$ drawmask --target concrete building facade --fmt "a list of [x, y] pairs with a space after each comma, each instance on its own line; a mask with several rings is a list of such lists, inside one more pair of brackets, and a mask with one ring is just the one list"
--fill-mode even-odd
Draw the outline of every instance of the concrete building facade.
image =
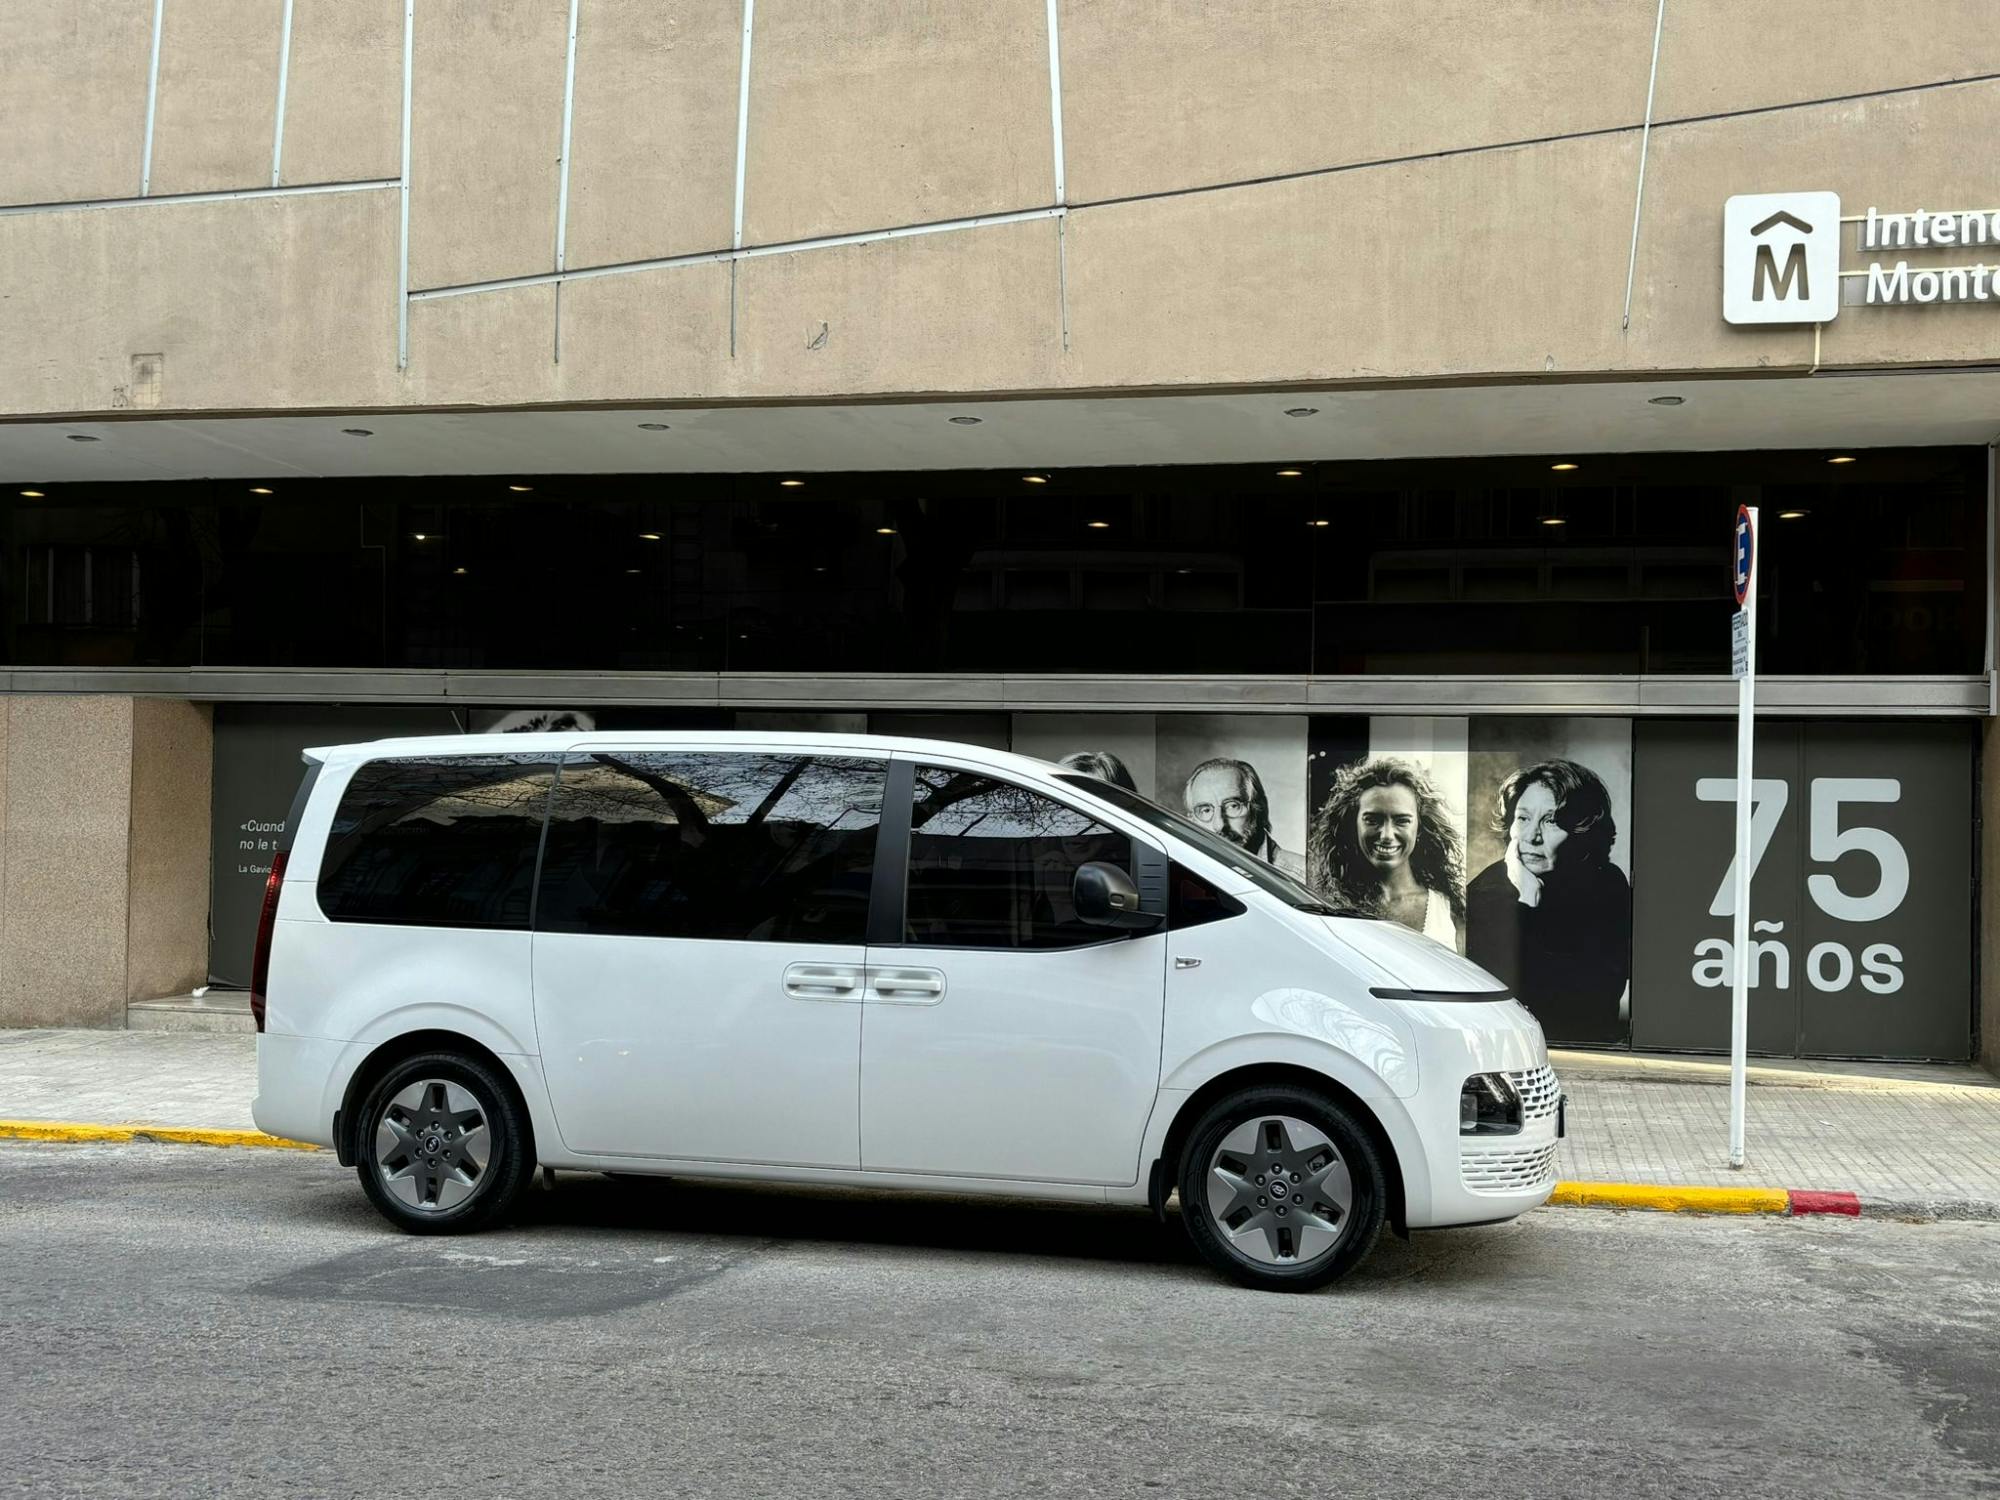
[[[1901, 603], [1901, 640], [1776, 672], [1763, 701], [1782, 720], [1821, 726], [1958, 725], [1968, 888], [1996, 857], [1977, 805], [1994, 783], [1990, 445], [2000, 436], [2000, 303], [1922, 273], [2000, 262], [2000, 242], [1865, 248], [1868, 212], [1988, 216], [2000, 205], [1983, 147], [2000, 126], [2000, 31], [1978, 0], [0, 0], [0, 467], [16, 512], [0, 873], [0, 1013], [15, 1022], [118, 1023], [126, 1000], [169, 994], [224, 972], [212, 961], [212, 811], [223, 791], [214, 707], [389, 704], [414, 712], [556, 706], [737, 715], [1107, 714], [1646, 723], [1726, 713], [1726, 587], [1711, 666], [1648, 649], [1567, 671], [1547, 652], [1402, 661], [1379, 646], [1189, 669], [1168, 654], [1113, 671], [942, 653], [927, 670], [721, 655], [570, 654], [557, 665], [464, 648], [272, 653], [125, 649], [57, 603], [70, 546], [37, 507], [156, 507], [149, 496], [294, 491], [358, 506], [426, 479], [552, 484], [1299, 467], [1318, 495], [1376, 494], [1360, 465], [1501, 465], [1509, 479], [1410, 469], [1399, 490], [1525, 488], [1529, 470], [1642, 487], [1679, 454], [1725, 491], [1747, 467], [1716, 455], [1784, 455], [1758, 482], [1791, 493], [1872, 452], [1904, 455], [1869, 514], [1793, 505], [1842, 534], [1832, 553], [1867, 547], [1912, 497], [1926, 453], [1982, 475], [1948, 546], [1919, 537], [1855, 588]], [[1724, 204], [1742, 194], [1837, 193], [1838, 313], [1753, 326], [1725, 318]], [[2000, 991], [1981, 956], [1990, 903], [1971, 916], [1939, 1006], [1964, 1020], [1958, 1055], [2000, 1042]], [[1866, 267], [1904, 262], [1931, 296], [1902, 305], [1868, 302]], [[1924, 599], [1971, 621], [1935, 652], [1907, 638]], [[1147, 608], [1172, 613], [1172, 585], [1192, 564], [1152, 564]], [[159, 596], [134, 550], [123, 623]], [[1811, 1040], [1803, 949], [1791, 984], [1801, 995], [1797, 1050], [1844, 1050]], [[1315, 631], [1365, 629], [1309, 591]], [[1570, 585], [1518, 547], [1552, 609]], [[101, 609], [104, 548], [84, 554], [82, 587]], [[1388, 604], [1381, 556], [1355, 601]], [[1476, 593], [1460, 561], [1440, 587], [1456, 603]]]

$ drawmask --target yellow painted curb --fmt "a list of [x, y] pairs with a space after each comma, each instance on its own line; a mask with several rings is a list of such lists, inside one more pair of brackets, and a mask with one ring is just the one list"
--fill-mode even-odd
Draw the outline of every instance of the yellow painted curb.
[[1758, 1213], [1787, 1214], [1791, 1208], [1788, 1190], [1758, 1187], [1738, 1188], [1595, 1182], [1559, 1182], [1548, 1201], [1553, 1204], [1676, 1212], [1753, 1214]]
[[254, 1130], [185, 1128], [137, 1124], [117, 1125], [28, 1120], [0, 1120], [0, 1138], [60, 1142], [128, 1143], [133, 1141], [232, 1147], [252, 1147], [310, 1151], [321, 1150], [318, 1146], [276, 1137]]

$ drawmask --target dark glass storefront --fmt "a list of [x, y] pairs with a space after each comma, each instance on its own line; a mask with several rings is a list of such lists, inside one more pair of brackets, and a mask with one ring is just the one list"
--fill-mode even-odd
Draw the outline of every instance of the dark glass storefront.
[[1985, 502], [1983, 449], [1861, 450], [1840, 465], [1823, 453], [1565, 456], [1522, 459], [1170, 468], [979, 472], [359, 479], [46, 486], [6, 510], [6, 657], [10, 665], [368, 667], [728, 671], [1593, 674], [1717, 672], [1725, 668], [1730, 599], [1724, 542], [1737, 503], [1765, 507], [1760, 669], [1777, 674], [1971, 674], [1983, 670]]

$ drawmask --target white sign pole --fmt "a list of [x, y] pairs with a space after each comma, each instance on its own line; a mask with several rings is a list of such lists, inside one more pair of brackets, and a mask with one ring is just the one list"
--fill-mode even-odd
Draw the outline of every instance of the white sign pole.
[[1737, 727], [1734, 883], [1733, 976], [1732, 985], [1729, 1166], [1739, 1170], [1745, 1165], [1745, 1121], [1747, 1045], [1747, 1004], [1751, 959], [1751, 833], [1754, 743], [1756, 621], [1758, 550], [1756, 543], [1758, 507], [1745, 507], [1739, 512], [1734, 560], [1741, 603], [1739, 632], [1744, 651], [1733, 664], [1739, 687]]

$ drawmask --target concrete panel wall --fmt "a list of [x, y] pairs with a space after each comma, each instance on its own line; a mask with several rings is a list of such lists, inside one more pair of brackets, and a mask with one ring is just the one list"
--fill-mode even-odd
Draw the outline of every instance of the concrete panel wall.
[[[1631, 329], [1619, 366], [1648, 369], [1810, 368], [1816, 354], [1812, 327], [1734, 328], [1720, 318], [1718, 289], [1722, 200], [1731, 193], [1835, 186], [1849, 215], [1867, 208], [1978, 207], [1964, 196], [1982, 197], [1956, 144], [2000, 131], [2000, 83], [1985, 83], [1701, 122], [1654, 132]], [[1972, 304], [1955, 307], [1846, 307], [1821, 331], [1817, 358], [1824, 365], [1991, 359], [1997, 330], [1991, 306]], [[1956, 251], [1920, 250], [1910, 253], [1912, 264], [1953, 264], [1968, 258]], [[1864, 263], [1851, 249], [1842, 258], [1850, 268]]]
[[133, 700], [114, 697], [15, 697], [6, 702], [4, 866], [0, 868], [0, 1025], [123, 1026], [126, 998], [126, 948]]
[[1308, 5], [1269, 0], [1071, 0], [1062, 7], [1063, 94], [1070, 198], [1077, 202], [1251, 179], [1339, 165], [1636, 124], [1643, 118], [1656, 8], [1640, 0], [1430, 0], [1420, 5], [1334, 0]]
[[0, 204], [79, 200], [135, 194], [139, 191], [153, 8], [149, 0], [6, 0], [0, 15]]
[[164, 355], [158, 402], [163, 409], [261, 409], [324, 405], [375, 405], [396, 401], [396, 193], [375, 191], [235, 203], [167, 205], [86, 213], [0, 217], [0, 264], [7, 268], [0, 360], [0, 402], [49, 412], [125, 410], [148, 399], [132, 378], [134, 355]]
[[410, 276], [412, 288], [461, 284], [550, 270], [553, 266], [568, 14], [567, 0], [515, 0], [502, 6], [483, 0], [426, 0], [416, 23], [412, 127]]
[[[1568, 371], [1600, 367], [1616, 347], [1629, 221], [1576, 210], [1626, 193], [1638, 160], [1635, 135], [1584, 138], [1473, 156], [1457, 156], [1080, 211], [1069, 224], [1070, 379], [1081, 385], [1124, 385], [1139, 372], [1158, 384], [1379, 378], [1392, 372], [1472, 375], [1500, 371]], [[1568, 225], [1562, 236], [1524, 232], [1524, 226], [1561, 219]]]
[[[1940, 0], [1921, 23], [1851, 1], [1753, 7], [1675, 0], [1661, 50], [1662, 113], [1754, 108], [1654, 130], [1630, 328], [1620, 327], [1654, 5], [1645, 0], [1445, 0], [1424, 11], [1358, 1], [1064, 0], [1062, 37], [1071, 213], [1064, 235], [1040, 221], [743, 260], [731, 300], [727, 267], [680, 268], [568, 285], [559, 365], [554, 291], [521, 289], [412, 306], [409, 372], [396, 370], [397, 193], [388, 192], [0, 217], [0, 409], [17, 414], [292, 409], [998, 392], [1809, 367], [1812, 330], [1735, 331], [1719, 315], [1720, 206], [1733, 192], [1824, 185], [1855, 207], [1979, 206], [1978, 144], [2000, 134], [2000, 83], [1949, 81], [1998, 62], [1974, 4]], [[764, 0], [753, 54], [746, 238], [753, 245], [1045, 204], [1054, 190], [1043, 0], [974, 7], [937, 0]], [[415, 288], [549, 272], [554, 256], [567, 0], [427, 0], [418, 17], [410, 273]], [[584, 0], [580, 13], [570, 241], [574, 267], [720, 248], [730, 236], [740, 5]], [[347, 179], [399, 171], [401, 7], [392, 0], [297, 0], [286, 179]], [[267, 176], [276, 41], [258, 32], [279, 0], [173, 1], [163, 64], [162, 169], [178, 186], [232, 171]], [[74, 135], [30, 119], [27, 151], [0, 156], [20, 195], [112, 187], [99, 146], [143, 113], [146, 0], [45, 7], [0, 0], [22, 47], [0, 58], [33, 99], [44, 75], [66, 79], [106, 128]], [[1992, 309], [1847, 309], [1820, 339], [1821, 363], [1862, 365], [1990, 359]], [[1759, 40], [1811, 22], [1818, 30], [1804, 62]], [[133, 384], [135, 356], [166, 356], [156, 392]], [[233, 114], [194, 108], [240, 76]], [[1876, 95], [1791, 107], [1793, 98], [1872, 90]]]
[[213, 757], [212, 711], [208, 706], [167, 699], [132, 699], [129, 852], [129, 905], [126, 932], [126, 998], [135, 1000], [182, 994], [207, 981], [211, 843], [210, 815]]
[[398, 177], [400, 173], [403, 7], [398, 0], [294, 0], [292, 47], [286, 109], [282, 181], [290, 185]]
[[756, 9], [746, 181], [746, 240], [774, 244], [813, 236], [950, 219], [1053, 202], [1053, 152], [1043, 0], [993, 0], [973, 6], [958, 0], [767, 0]]
[[1655, 108], [1657, 120], [1739, 110], [2000, 73], [2000, 17], [1989, 0], [1922, 0], [1921, 4], [1884, 5], [1870, 0], [1670, 0], [1666, 7]]
[[721, 248], [730, 244], [733, 216], [741, 8], [708, 0], [588, 0], [580, 7], [567, 246], [570, 266], [603, 265]]
[[163, 11], [151, 192], [159, 194], [216, 190], [268, 184], [276, 105], [281, 33], [282, 0], [170, 0]]
[[974, 367], [1002, 387], [1033, 388], [1057, 384], [1061, 342], [1054, 221], [1045, 219], [982, 230], [943, 233], [745, 261], [740, 268], [736, 379], [740, 390], [781, 389], [819, 393], [946, 389]]

